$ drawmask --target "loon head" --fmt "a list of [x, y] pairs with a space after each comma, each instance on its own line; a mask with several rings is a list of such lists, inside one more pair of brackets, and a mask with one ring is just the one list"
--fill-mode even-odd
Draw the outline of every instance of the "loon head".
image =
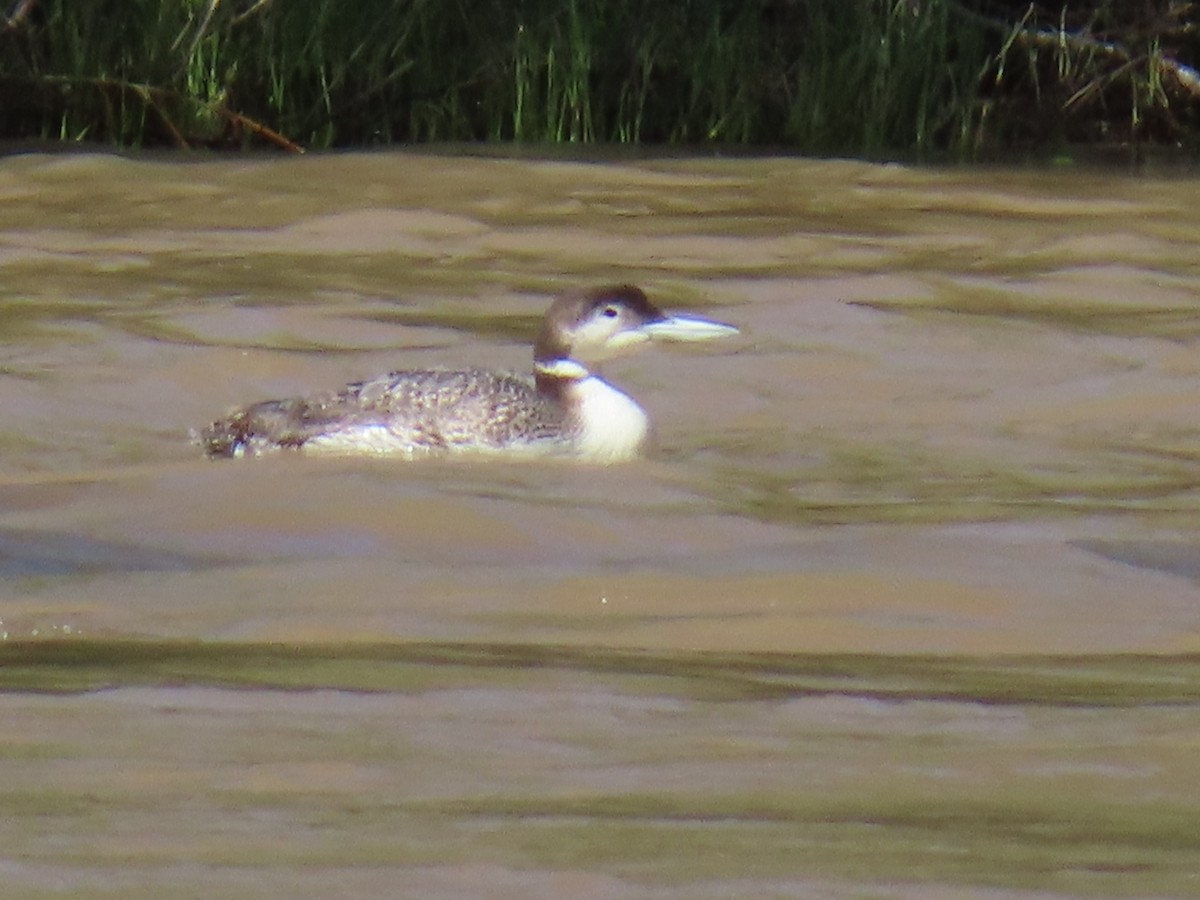
[[632, 285], [616, 285], [568, 293], [558, 298], [548, 310], [534, 348], [535, 361], [543, 370], [558, 362], [596, 363], [637, 350], [653, 341], [701, 341], [738, 333], [733, 326], [695, 317], [666, 315], [649, 301], [642, 290]]
[[604, 463], [626, 459], [636, 454], [648, 435], [649, 423], [644, 411], [629, 397], [588, 370], [588, 365], [626, 353], [658, 340], [695, 341], [711, 339], [737, 333], [735, 327], [696, 317], [666, 315], [648, 301], [643, 291], [633, 285], [619, 285], [566, 294], [555, 301], [548, 310], [534, 349], [534, 371], [538, 393], [564, 409], [576, 456]]

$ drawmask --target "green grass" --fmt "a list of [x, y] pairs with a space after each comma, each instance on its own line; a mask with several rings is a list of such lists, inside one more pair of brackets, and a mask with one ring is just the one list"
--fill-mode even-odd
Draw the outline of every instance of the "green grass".
[[526, 0], [455, 4], [417, 0], [293, 0], [287, 3], [134, 0], [87, 4], [44, 0], [0, 37], [0, 132], [13, 136], [135, 144], [227, 144], [259, 138], [322, 147], [410, 141], [657, 142], [785, 145], [819, 151], [924, 150], [960, 144], [974, 114], [974, 86], [987, 57], [980, 30], [953, 23], [944, 0], [789, 3], [707, 0], [650, 6], [628, 0]]
[[0, 30], [0, 136], [139, 144], [234, 146], [261, 141], [290, 149], [438, 141], [661, 143], [771, 146], [818, 153], [964, 155], [1000, 145], [1084, 136], [1121, 139], [1145, 133], [1169, 141], [1195, 131], [1200, 94], [1189, 96], [1176, 58], [1198, 49], [1187, 9], [1171, 12], [1157, 0], [1120, 15], [1119, 3], [1011, 10], [980, 0], [703, 0], [649, 5], [631, 0], [487, 0], [472, 3], [425, 0], [239, 0], [104, 0], [83, 4], [60, 0], [25, 0]]

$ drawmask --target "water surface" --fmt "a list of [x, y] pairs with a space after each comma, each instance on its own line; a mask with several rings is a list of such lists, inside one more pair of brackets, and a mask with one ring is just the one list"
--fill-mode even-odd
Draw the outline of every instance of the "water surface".
[[[467, 897], [945, 897], [1194, 896], [1200, 889], [1200, 809], [1192, 772], [1200, 741], [1199, 328], [1200, 181], [1097, 171], [944, 170], [778, 159], [569, 162], [388, 154], [177, 162], [99, 156], [17, 156], [0, 161], [0, 404], [0, 647], [3, 873], [15, 896], [376, 896]], [[656, 351], [604, 369], [651, 412], [657, 440], [647, 459], [618, 468], [461, 462], [412, 465], [383, 460], [203, 461], [186, 434], [237, 403], [328, 387], [397, 367], [466, 364], [524, 370], [539, 316], [557, 290], [608, 281], [635, 281], [663, 305], [735, 322], [744, 334], [724, 343]]]

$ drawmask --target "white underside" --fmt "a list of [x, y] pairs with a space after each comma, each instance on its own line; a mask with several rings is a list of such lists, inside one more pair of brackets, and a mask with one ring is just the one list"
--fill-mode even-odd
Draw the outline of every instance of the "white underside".
[[339, 432], [331, 432], [311, 439], [305, 443], [303, 449], [306, 454], [326, 456], [351, 456], [372, 455], [416, 459], [464, 454], [513, 458], [537, 458], [563, 451], [552, 441], [524, 442], [519, 441], [499, 446], [484, 443], [428, 444], [415, 443], [411, 438], [398, 434], [384, 425], [358, 426]]
[[575, 456], [596, 462], [617, 462], [636, 456], [646, 439], [649, 428], [648, 418], [642, 409], [629, 397], [596, 376], [589, 375], [569, 387], [570, 403], [578, 405], [582, 428], [575, 440]]
[[431, 455], [431, 448], [419, 446], [397, 434], [385, 425], [357, 426], [341, 431], [334, 431], [307, 440], [303, 448], [306, 454], [338, 456], [345, 455], [380, 455], [414, 458]]

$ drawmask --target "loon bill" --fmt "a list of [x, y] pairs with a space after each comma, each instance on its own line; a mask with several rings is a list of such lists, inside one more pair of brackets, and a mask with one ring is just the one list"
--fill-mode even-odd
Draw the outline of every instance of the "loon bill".
[[702, 341], [736, 334], [736, 327], [696, 317], [664, 315], [635, 285], [618, 285], [566, 293], [550, 305], [534, 345], [533, 378], [478, 369], [396, 371], [331, 392], [290, 399], [264, 401], [240, 409], [202, 429], [195, 438], [210, 458], [255, 456], [288, 449], [339, 455], [394, 455], [410, 458], [459, 454], [556, 455], [597, 462], [616, 462], [635, 457], [650, 431], [647, 416], [634, 400], [589, 370], [587, 363], [599, 362], [659, 341]]

